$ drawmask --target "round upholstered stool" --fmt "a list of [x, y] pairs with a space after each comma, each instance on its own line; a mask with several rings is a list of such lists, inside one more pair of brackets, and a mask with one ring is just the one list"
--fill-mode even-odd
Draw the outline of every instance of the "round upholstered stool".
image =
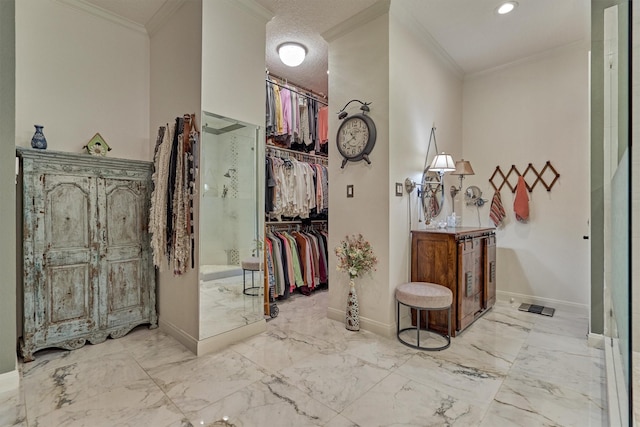
[[[241, 262], [241, 266], [243, 270], [243, 294], [250, 296], [259, 296], [260, 292], [259, 291], [260, 287], [254, 285], [254, 271], [262, 271], [262, 264], [260, 259], [256, 257], [252, 257], [246, 259]], [[246, 285], [246, 271], [251, 271], [251, 287], [247, 288]]]
[[[397, 305], [397, 337], [400, 342], [410, 347], [423, 350], [436, 351], [445, 349], [450, 346], [451, 338], [451, 308], [453, 297], [452, 292], [449, 288], [436, 284], [424, 282], [412, 282], [399, 285], [396, 289], [395, 294]], [[421, 319], [422, 311], [426, 312], [427, 325], [425, 325], [428, 332], [428, 312], [432, 310], [448, 310], [447, 325], [448, 334], [442, 334], [435, 331], [430, 331], [438, 334], [446, 339], [446, 344], [439, 347], [428, 347], [420, 345]], [[416, 326], [400, 329], [400, 306], [401, 304], [417, 311], [416, 322]], [[410, 343], [401, 338], [401, 333], [408, 330], [416, 330], [416, 345]]]

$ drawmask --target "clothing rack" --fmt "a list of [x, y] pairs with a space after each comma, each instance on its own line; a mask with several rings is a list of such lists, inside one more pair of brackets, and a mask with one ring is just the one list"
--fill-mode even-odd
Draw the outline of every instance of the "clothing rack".
[[293, 158], [297, 160], [309, 163], [314, 163], [321, 164], [324, 166], [328, 166], [328, 159], [326, 156], [311, 154], [293, 150], [267, 145], [266, 148], [266, 153], [282, 158]]
[[[328, 106], [328, 103], [317, 98], [317, 96], [313, 96], [308, 93], [302, 92], [303, 90], [317, 95], [312, 91], [296, 84], [288, 83], [286, 79], [267, 73], [267, 78], [264, 80], [267, 82], [285, 88], [298, 94], [302, 96], [306, 97], [326, 106]], [[282, 81], [283, 83], [272, 80], [274, 78]], [[301, 90], [292, 89], [291, 86], [292, 86]], [[326, 95], [324, 98], [326, 99]]]
[[279, 221], [265, 221], [265, 226], [271, 228], [279, 228], [279, 226], [290, 227], [294, 225], [298, 226], [309, 227], [320, 226], [325, 229], [328, 221], [329, 220], [323, 219], [320, 220], [311, 220], [310, 219], [311, 223], [303, 224], [301, 221], [303, 220]]

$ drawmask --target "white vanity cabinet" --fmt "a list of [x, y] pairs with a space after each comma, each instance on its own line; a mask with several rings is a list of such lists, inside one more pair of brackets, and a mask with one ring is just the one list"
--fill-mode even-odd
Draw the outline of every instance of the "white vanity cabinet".
[[23, 307], [21, 353], [25, 361], [32, 361], [37, 350], [52, 347], [76, 350], [88, 341], [93, 344], [100, 343], [108, 337], [119, 338], [141, 323], [157, 328], [155, 275], [149, 246], [148, 219], [151, 184], [152, 164], [148, 162], [21, 148], [16, 152], [21, 161], [21, 187], [17, 192], [22, 210], [22, 252], [23, 280], [22, 285]]

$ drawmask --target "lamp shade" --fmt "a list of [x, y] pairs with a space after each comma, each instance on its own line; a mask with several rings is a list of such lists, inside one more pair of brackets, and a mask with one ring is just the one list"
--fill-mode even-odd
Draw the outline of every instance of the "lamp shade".
[[455, 175], [473, 175], [475, 174], [473, 169], [469, 161], [465, 161], [464, 159], [455, 162], [456, 169], [450, 174]]
[[443, 153], [436, 155], [433, 160], [430, 166], [430, 170], [438, 172], [450, 172], [456, 170], [455, 164], [451, 156], [443, 152]]
[[278, 53], [281, 60], [284, 64], [291, 67], [295, 67], [300, 65], [304, 61], [306, 54], [306, 48], [302, 45], [298, 43], [292, 42], [282, 43], [278, 48]]

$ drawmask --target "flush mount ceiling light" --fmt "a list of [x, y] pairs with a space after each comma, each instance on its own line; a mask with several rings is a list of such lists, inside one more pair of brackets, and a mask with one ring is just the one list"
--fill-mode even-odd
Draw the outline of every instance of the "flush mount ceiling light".
[[508, 1], [501, 4], [501, 5], [496, 8], [496, 12], [501, 15], [507, 14], [515, 9], [518, 5], [518, 3], [514, 1]]
[[292, 42], [287, 42], [278, 46], [278, 53], [281, 60], [284, 64], [291, 67], [295, 67], [299, 65], [304, 61], [306, 54], [306, 48], [302, 45], [298, 43]]

